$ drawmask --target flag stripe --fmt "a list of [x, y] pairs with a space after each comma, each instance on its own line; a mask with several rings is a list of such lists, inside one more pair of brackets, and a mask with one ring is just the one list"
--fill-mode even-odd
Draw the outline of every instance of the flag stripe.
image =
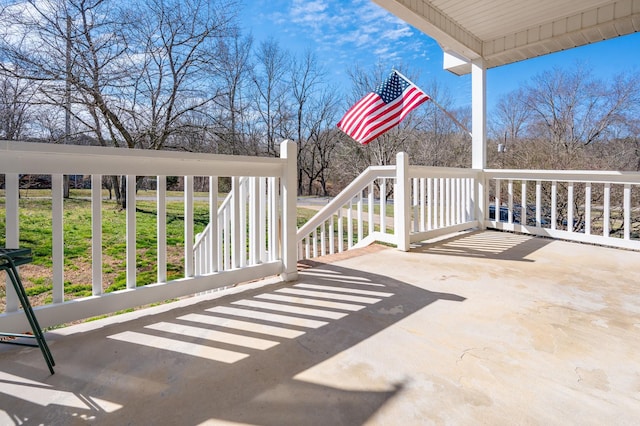
[[408, 113], [430, 98], [418, 88], [395, 71], [374, 91], [364, 97], [350, 108], [336, 126], [355, 140], [362, 144], [368, 143], [400, 123]]
[[365, 97], [349, 109], [349, 110], [338, 124], [339, 127], [346, 129], [350, 129], [359, 119], [370, 105], [382, 100], [380, 97], [374, 93], [371, 93]]
[[373, 99], [369, 103], [363, 104], [359, 111], [353, 116], [348, 125], [344, 127], [345, 132], [350, 133], [348, 134], [355, 133], [359, 129], [362, 124], [362, 121], [366, 119], [368, 116], [376, 111], [380, 108], [385, 106], [385, 103], [377, 95], [373, 95], [378, 99]]

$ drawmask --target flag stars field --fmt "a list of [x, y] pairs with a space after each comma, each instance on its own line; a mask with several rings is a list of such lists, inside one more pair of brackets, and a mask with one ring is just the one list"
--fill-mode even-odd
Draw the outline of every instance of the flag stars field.
[[350, 108], [337, 125], [344, 132], [358, 142], [365, 145], [400, 123], [410, 111], [430, 99], [424, 92], [394, 69], [389, 77], [372, 92], [367, 95]]

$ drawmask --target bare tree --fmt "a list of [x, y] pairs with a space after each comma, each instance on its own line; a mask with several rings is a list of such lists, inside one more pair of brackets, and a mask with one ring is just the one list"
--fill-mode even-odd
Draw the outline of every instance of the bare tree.
[[226, 148], [225, 152], [233, 155], [256, 153], [256, 147], [249, 147], [246, 139], [247, 129], [244, 119], [248, 114], [244, 113], [248, 103], [243, 97], [247, 95], [252, 66], [250, 54], [253, 41], [251, 37], [234, 37], [227, 43], [219, 42], [219, 60], [215, 66], [216, 72], [220, 77], [224, 85], [219, 96], [214, 100], [220, 113], [217, 122], [219, 130], [219, 136]]
[[[298, 152], [297, 156], [298, 164], [300, 165], [307, 149], [308, 139], [310, 129], [306, 125], [305, 117], [313, 99], [321, 90], [325, 83], [324, 79], [325, 75], [325, 71], [319, 65], [315, 56], [311, 51], [307, 50], [301, 57], [294, 57], [291, 64], [290, 77], [293, 118], [290, 123], [292, 128], [288, 132], [296, 141], [298, 145]], [[304, 172], [299, 165], [298, 178], [298, 191], [301, 192], [303, 187], [303, 180]]]
[[261, 43], [255, 55], [256, 59], [256, 66], [253, 76], [255, 94], [253, 104], [260, 118], [259, 124], [265, 139], [267, 156], [277, 156], [277, 141], [283, 137], [283, 128], [286, 120], [290, 118], [287, 96], [286, 76], [291, 66], [289, 53], [281, 48], [275, 40], [270, 39]]
[[[0, 62], [0, 73], [41, 82], [42, 99], [67, 111], [103, 144], [129, 148], [162, 149], [172, 137], [184, 130], [185, 116], [204, 109], [219, 93], [217, 82], [209, 73], [217, 59], [216, 43], [230, 35], [235, 17], [232, 0], [154, 0], [129, 3], [100, 0], [24, 0], [2, 10], [0, 17], [0, 50], [5, 61]], [[66, 97], [69, 93], [73, 93], [70, 109]], [[124, 197], [116, 192], [119, 201], [124, 205]]]
[[33, 82], [10, 76], [0, 76], [0, 138], [11, 140], [17, 140], [24, 136], [26, 126], [31, 118], [32, 100], [37, 90], [37, 85]]
[[583, 147], [606, 140], [611, 136], [615, 125], [625, 119], [625, 112], [638, 102], [638, 80], [636, 76], [619, 75], [607, 83], [595, 78], [583, 66], [577, 65], [570, 70], [556, 68], [551, 71], [541, 73], [532, 79], [532, 85], [526, 89], [526, 103], [531, 113], [531, 133], [547, 141], [549, 153], [554, 160], [547, 165], [556, 168], [583, 167], [585, 163]]
[[314, 187], [317, 182], [321, 186], [323, 196], [328, 196], [328, 176], [333, 156], [339, 141], [337, 129], [333, 128], [337, 119], [337, 95], [334, 91], [328, 90], [312, 101], [305, 116], [305, 127], [308, 131], [307, 143], [303, 146], [303, 150], [299, 156], [301, 161], [299, 165], [300, 170], [307, 177], [307, 195], [314, 195]]

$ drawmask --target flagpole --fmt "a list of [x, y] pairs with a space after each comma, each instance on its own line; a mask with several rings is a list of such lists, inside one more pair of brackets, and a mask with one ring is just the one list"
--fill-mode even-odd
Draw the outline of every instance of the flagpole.
[[[446, 110], [440, 105], [430, 96], [428, 96], [430, 101], [450, 118], [461, 128], [465, 131], [472, 137], [472, 133], [458, 120], [451, 113]], [[413, 85], [417, 87], [412, 81], [400, 72], [394, 68], [391, 70], [396, 73], [401, 77]]]

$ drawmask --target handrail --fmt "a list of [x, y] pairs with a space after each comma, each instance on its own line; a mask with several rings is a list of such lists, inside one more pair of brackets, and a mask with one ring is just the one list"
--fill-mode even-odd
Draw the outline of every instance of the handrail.
[[320, 210], [306, 223], [302, 227], [298, 229], [297, 236], [297, 241], [300, 242], [307, 235], [319, 226], [351, 199], [366, 188], [375, 178], [395, 178], [396, 166], [370, 166], [352, 182], [337, 196]]

